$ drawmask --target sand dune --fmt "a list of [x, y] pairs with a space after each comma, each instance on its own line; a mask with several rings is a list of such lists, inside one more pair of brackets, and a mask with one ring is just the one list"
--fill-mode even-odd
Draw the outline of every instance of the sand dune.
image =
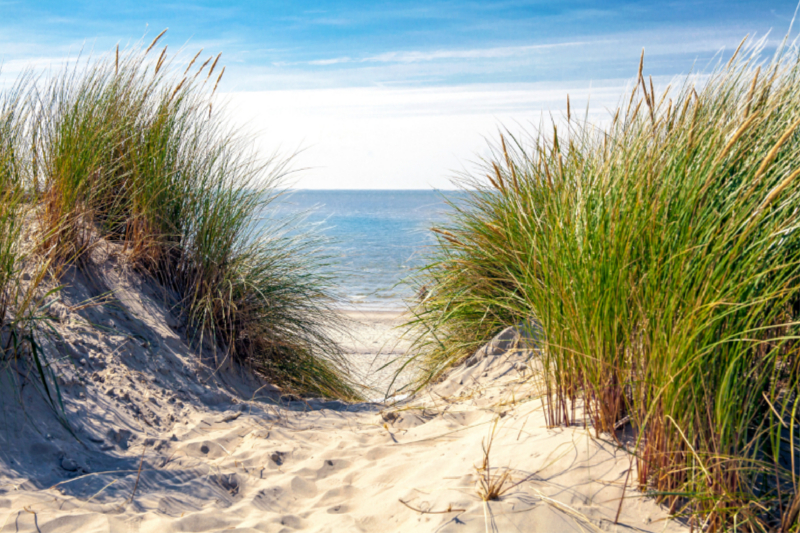
[[[62, 422], [30, 380], [20, 388], [27, 367], [9, 368], [2, 372], [0, 434], [0, 531], [85, 532], [305, 531], [330, 532], [682, 531], [684, 526], [668, 519], [664, 509], [629, 486], [623, 489], [631, 463], [627, 453], [582, 427], [550, 429], [545, 426], [532, 351], [516, 348], [512, 331], [451, 372], [446, 379], [399, 403], [346, 404], [338, 401], [298, 400], [228, 364], [216, 368], [208, 353], [196, 354], [188, 346], [185, 329], [164, 303], [170, 298], [158, 287], [118, 266], [111, 255], [100, 259], [91, 275], [72, 272], [66, 280], [63, 304], [53, 306], [61, 339], [52, 338], [49, 348], [69, 356], [56, 363], [68, 424]], [[375, 392], [386, 382], [389, 369], [377, 370], [401, 351], [392, 339], [396, 315], [355, 315], [349, 350]], [[479, 486], [488, 473], [490, 483], [506, 476], [500, 499], [483, 502]], [[82, 308], [77, 304], [109, 290], [114, 294], [104, 304]]]

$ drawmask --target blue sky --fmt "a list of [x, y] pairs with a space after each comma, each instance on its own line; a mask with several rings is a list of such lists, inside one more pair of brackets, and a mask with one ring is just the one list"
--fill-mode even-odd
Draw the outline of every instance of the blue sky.
[[0, 1], [0, 55], [4, 60], [61, 57], [85, 45], [102, 50], [171, 28], [164, 41], [176, 49], [187, 43], [190, 50], [203, 46], [210, 52], [223, 51], [235, 86], [251, 90], [383, 85], [394, 86], [559, 81], [629, 77], [642, 47], [648, 48], [649, 67], [659, 75], [684, 73], [696, 61], [704, 65], [721, 47], [733, 48], [746, 33], [763, 35], [772, 28], [775, 39], [784, 35], [796, 5], [791, 1], [622, 1], [616, 2], [500, 1], [489, 2], [439, 1], [372, 2], [368, 1], [262, 2], [157, 2], [145, 1], [75, 2]]
[[[787, 30], [796, 5], [793, 1], [622, 1], [618, 2], [494, 1], [477, 2], [459, 1], [174, 2], [128, 1], [85, 2], [0, 0], [0, 59], [3, 63], [3, 79], [15, 76], [26, 64], [43, 68], [87, 48], [101, 52], [142, 39], [149, 40], [164, 28], [170, 28], [163, 41], [173, 51], [184, 47], [187, 57], [201, 47], [210, 55], [222, 52], [227, 71], [222, 87], [232, 103], [232, 116], [242, 116], [261, 135], [263, 144], [307, 148], [300, 165], [318, 169], [298, 176], [300, 186], [321, 186], [326, 183], [351, 187], [370, 185], [384, 187], [401, 179], [401, 186], [443, 186], [447, 173], [463, 167], [500, 123], [535, 121], [536, 114], [562, 105], [567, 93], [586, 91], [588, 87], [611, 88], [595, 99], [597, 110], [614, 104], [627, 80], [635, 74], [641, 49], [646, 48], [646, 72], [661, 80], [705, 68], [712, 59], [730, 54], [745, 34], [762, 36], [773, 30], [766, 49], [771, 50]], [[379, 145], [382, 131], [413, 127], [407, 122], [411, 114], [433, 133], [420, 136], [418, 148], [429, 152], [430, 142], [441, 144], [441, 158], [414, 161], [383, 182], [375, 176], [378, 169], [392, 166], [392, 157], [416, 152], [411, 138], [393, 152]], [[360, 179], [352, 178], [353, 161], [336, 171], [346, 147], [331, 145], [331, 124], [350, 121], [354, 133], [372, 118], [370, 137], [349, 140], [355, 145], [375, 154], [375, 164], [364, 169]], [[469, 128], [474, 142], [465, 140], [463, 131], [447, 136], [453, 128]], [[428, 168], [415, 177], [400, 178], [415, 168]], [[283, 120], [309, 131], [291, 131]], [[292, 120], [294, 110], [305, 118]], [[438, 116], [436, 124], [424, 122]]]

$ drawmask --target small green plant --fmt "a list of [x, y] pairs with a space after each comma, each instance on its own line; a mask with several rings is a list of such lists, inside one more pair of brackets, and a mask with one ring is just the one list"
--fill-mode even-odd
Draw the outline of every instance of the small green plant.
[[657, 93], [640, 68], [635, 87], [604, 131], [575, 118], [568, 109], [564, 122], [526, 139], [504, 135], [480, 177], [465, 177], [467, 199], [456, 204], [449, 224], [437, 230], [440, 245], [418, 281], [430, 290], [409, 326], [415, 329], [423, 381], [433, 379], [510, 324], [536, 329], [546, 388], [545, 405], [549, 425], [567, 425], [588, 419], [597, 431], [615, 435], [619, 426], [629, 423], [639, 435], [634, 446], [640, 487], [666, 502], [674, 514], [684, 515], [709, 530], [799, 531], [797, 489], [800, 478], [800, 329], [800, 66], [798, 50], [785, 43], [770, 61], [762, 60], [760, 45], [742, 46], [729, 62], [705, 77], [689, 76], [680, 87]]

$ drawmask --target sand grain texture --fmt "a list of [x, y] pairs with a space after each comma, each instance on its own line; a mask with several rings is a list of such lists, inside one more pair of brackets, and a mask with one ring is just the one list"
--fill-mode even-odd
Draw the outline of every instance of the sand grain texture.
[[[51, 339], [49, 349], [68, 356], [55, 364], [73, 437], [32, 384], [10, 387], [27, 368], [4, 369], [0, 391], [3, 410], [0, 420], [0, 532], [209, 532], [213, 531], [292, 532], [424, 532], [683, 531], [683, 525], [666, 519], [665, 510], [629, 487], [618, 525], [613, 523], [630, 463], [628, 455], [582, 428], [549, 429], [545, 426], [531, 352], [501, 340], [455, 369], [445, 380], [392, 407], [378, 402], [350, 405], [336, 401], [312, 400], [300, 401], [228, 364], [216, 369], [207, 349], [199, 354], [190, 348], [181, 320], [170, 312], [169, 297], [156, 285], [121, 267], [111, 253], [96, 259], [91, 274], [69, 273], [57, 327], [62, 339]], [[363, 315], [350, 350], [374, 366], [361, 366], [361, 376], [371, 376], [374, 388], [387, 382], [369, 346], [385, 346], [397, 317]], [[484, 503], [476, 491], [484, 449], [493, 432], [490, 475], [500, 475], [508, 468], [511, 489], [498, 500]], [[104, 304], [79, 310], [78, 303], [102, 294], [111, 294]], [[381, 357], [391, 359], [398, 350], [386, 350]]]

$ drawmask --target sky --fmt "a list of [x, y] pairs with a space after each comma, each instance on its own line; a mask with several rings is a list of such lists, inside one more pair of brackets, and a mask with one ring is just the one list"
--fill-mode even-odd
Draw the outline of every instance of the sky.
[[45, 70], [81, 53], [99, 53], [150, 39], [168, 27], [161, 43], [189, 58], [201, 47], [205, 56], [221, 53], [226, 72], [220, 88], [230, 120], [249, 133], [263, 154], [294, 154], [290, 184], [299, 188], [452, 188], [456, 174], [473, 171], [503, 127], [517, 134], [535, 129], [544, 118], [564, 113], [567, 93], [574, 109], [586, 110], [591, 121], [603, 122], [637, 72], [640, 52], [645, 48], [645, 72], [663, 86], [677, 76], [708, 70], [720, 58], [728, 58], [744, 36], [767, 37], [766, 54], [773, 50], [788, 30], [797, 5], [790, 1], [730, 1], [708, 0], [590, 2], [509, 0], [499, 1], [239, 1], [153, 2], [149, 0], [89, 2], [0, 0], [0, 86], [27, 68]]

